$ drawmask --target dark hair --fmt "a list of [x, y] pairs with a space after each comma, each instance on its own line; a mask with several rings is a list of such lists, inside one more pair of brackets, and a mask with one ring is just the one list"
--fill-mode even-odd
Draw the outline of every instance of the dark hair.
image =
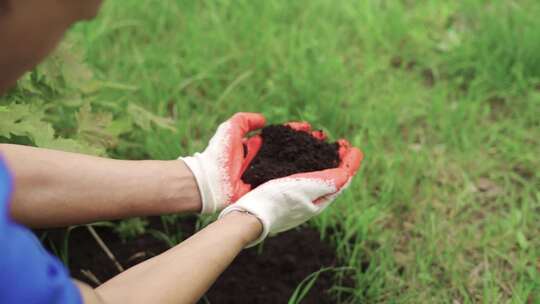
[[9, 11], [10, 7], [10, 5], [9, 1], [5, 0], [0, 0], [0, 16], [5, 13]]
[[0, 0], [0, 15], [1, 15], [7, 12], [8, 10], [9, 12], [9, 1], [5, 0]]

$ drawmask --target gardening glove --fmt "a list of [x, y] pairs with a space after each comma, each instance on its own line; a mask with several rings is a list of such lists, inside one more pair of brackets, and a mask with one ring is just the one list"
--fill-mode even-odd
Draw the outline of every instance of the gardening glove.
[[[360, 150], [351, 146], [345, 139], [338, 140], [340, 161], [338, 168], [329, 169], [313, 172], [295, 174], [287, 177], [275, 179], [267, 182], [254, 189], [242, 197], [235, 203], [225, 208], [220, 214], [220, 218], [233, 211], [243, 211], [255, 215], [261, 222], [263, 226], [263, 231], [257, 240], [246, 247], [254, 246], [266, 238], [269, 234], [273, 235], [300, 225], [321, 212], [347, 187], [360, 166], [363, 156]], [[293, 128], [314, 134], [320, 138], [325, 138], [325, 134], [318, 131], [312, 133], [308, 123], [293, 123]]]
[[202, 203], [201, 213], [213, 213], [220, 210], [235, 201], [250, 190], [251, 186], [242, 181], [241, 177], [251, 161], [259, 150], [263, 141], [258, 137], [247, 139], [246, 135], [252, 131], [263, 127], [265, 123], [264, 115], [257, 113], [237, 113], [220, 125], [204, 151], [188, 157], [180, 157], [192, 172], [195, 178], [200, 192]]
[[304, 122], [300, 121], [301, 122], [291, 122], [284, 124], [294, 130], [309, 133], [314, 137], [320, 140], [325, 140], [327, 137], [325, 133], [321, 130], [312, 130], [311, 126], [308, 122]]

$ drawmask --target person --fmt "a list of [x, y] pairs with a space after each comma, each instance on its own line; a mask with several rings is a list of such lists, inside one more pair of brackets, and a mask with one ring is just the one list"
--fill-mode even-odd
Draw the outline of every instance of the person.
[[[140, 161], [118, 160], [11, 144], [0, 144], [0, 271], [0, 303], [195, 303], [243, 248], [256, 245], [270, 235], [293, 228], [324, 210], [349, 183], [359, 167], [362, 159], [362, 153], [344, 140], [339, 141], [340, 164], [338, 168], [299, 174], [273, 180], [253, 189], [239, 179], [263, 143], [259, 135], [247, 138], [247, 134], [264, 126], [265, 117], [257, 113], [238, 113], [220, 125], [204, 152], [168, 161]], [[70, 279], [67, 271], [58, 259], [47, 253], [27, 227], [37, 228], [56, 227], [104, 220], [184, 212], [220, 213], [217, 220], [175, 247], [127, 270], [94, 289], [83, 283]], [[52, 51], [67, 29], [77, 21], [91, 19], [98, 13], [101, 0], [0, 0], [0, 94], [4, 93], [27, 71], [31, 69]], [[309, 124], [300, 122], [289, 125], [300, 131], [311, 132]]]

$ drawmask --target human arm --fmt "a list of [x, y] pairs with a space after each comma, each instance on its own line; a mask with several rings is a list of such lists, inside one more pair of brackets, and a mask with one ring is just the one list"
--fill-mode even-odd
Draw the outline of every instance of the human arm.
[[116, 219], [140, 216], [187, 212], [213, 213], [222, 209], [250, 190], [249, 186], [241, 181], [241, 176], [247, 165], [257, 152], [260, 145], [258, 138], [246, 140], [247, 133], [263, 126], [265, 122], [264, 116], [257, 113], [237, 113], [220, 125], [205, 151], [178, 160], [166, 161], [137, 161], [115, 160], [79, 154], [16, 145], [0, 144], [0, 154], [5, 157], [15, 177], [16, 188], [11, 210], [12, 216], [18, 221], [28, 226], [41, 228], [86, 223], [98, 220]]
[[262, 230], [262, 226], [258, 219], [250, 214], [238, 212], [232, 212], [208, 226], [180, 244], [164, 253], [137, 265], [114, 277], [94, 290], [90, 290], [87, 286], [79, 285], [86, 304], [103, 303], [109, 304], [122, 303], [194, 303], [200, 298], [243, 248], [258, 237]]
[[[59, 261], [36, 249], [37, 244], [31, 233], [18, 224], [8, 220], [10, 230], [4, 235], [9, 235], [11, 240], [25, 240], [28, 247], [21, 251], [21, 244], [16, 242], [12, 246], [0, 236], [3, 245], [9, 245], [2, 250], [5, 257], [1, 260], [15, 271], [4, 273], [1, 277], [8, 278], [21, 288], [11, 290], [10, 294], [0, 293], [0, 302], [12, 295], [19, 300], [28, 298], [45, 300], [50, 298], [58, 300], [61, 298], [73, 304], [80, 295], [85, 303], [95, 304], [110, 303], [159, 303], [193, 303], [200, 297], [247, 243], [257, 238], [261, 231], [261, 224], [254, 216], [243, 213], [234, 213], [217, 221], [174, 248], [152, 259], [124, 272], [95, 290], [80, 282], [60, 282], [68, 278]], [[2, 168], [2, 157], [0, 154], [0, 202], [7, 202], [11, 196], [11, 180]], [[5, 221], [0, 220], [0, 233], [5, 229]], [[8, 208], [3, 208], [5, 214], [0, 219], [7, 218]], [[29, 255], [34, 256], [23, 263], [19, 262]], [[27, 284], [38, 279], [42, 280], [40, 284]]]
[[[358, 169], [362, 158], [361, 152], [341, 139], [339, 145], [340, 163], [338, 168], [315, 172], [303, 173], [271, 181], [253, 190], [225, 209], [221, 214], [219, 220], [180, 245], [157, 257], [135, 267], [112, 279], [96, 289], [96, 293], [86, 290], [94, 298], [99, 297], [101, 302], [86, 302], [91, 303], [143, 302], [166, 303], [193, 303], [198, 299], [232, 260], [242, 247], [252, 245], [261, 240], [268, 234], [278, 233], [298, 225], [322, 211], [348, 184]], [[240, 233], [255, 232], [248, 223], [243, 221], [248, 220], [257, 225], [256, 232], [239, 243], [237, 238]], [[237, 211], [250, 210], [261, 222], [251, 215]], [[225, 221], [237, 216], [243, 217], [230, 222], [231, 227]], [[180, 261], [190, 260], [189, 265], [185, 265]], [[237, 233], [228, 233], [237, 229]]]
[[[97, 288], [96, 292], [103, 301], [94, 303], [195, 303], [236, 256], [242, 248], [253, 245], [263, 239], [269, 234], [274, 234], [295, 227], [323, 210], [349, 183], [359, 166], [362, 156], [360, 151], [341, 141], [340, 154], [341, 162], [339, 168], [300, 174], [268, 182], [249, 192], [235, 203], [223, 210], [218, 220], [176, 247], [121, 274]], [[247, 210], [253, 214], [241, 212]]]
[[31, 227], [51, 227], [85, 223], [100, 220], [123, 218], [137, 216], [199, 211], [201, 207], [200, 197], [196, 183], [191, 172], [181, 160], [163, 161], [129, 161], [108, 159], [73, 153], [16, 145], [0, 144], [0, 152], [5, 158], [14, 176], [16, 185], [11, 208], [11, 215], [19, 222]]

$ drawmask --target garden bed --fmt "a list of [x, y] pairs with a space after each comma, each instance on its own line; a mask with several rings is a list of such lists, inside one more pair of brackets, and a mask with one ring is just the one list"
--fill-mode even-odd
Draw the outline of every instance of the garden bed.
[[[243, 250], [239, 255], [208, 291], [201, 303], [287, 303], [296, 288], [309, 275], [323, 268], [339, 265], [334, 247], [320, 240], [320, 232], [308, 226], [286, 232], [266, 240], [262, 248], [258, 247]], [[68, 264], [72, 276], [95, 287], [97, 285], [94, 279], [88, 277], [89, 272], [102, 283], [119, 273], [117, 268], [102, 250], [86, 228], [82, 226], [70, 231], [68, 242]], [[156, 238], [148, 232], [123, 242], [110, 227], [95, 226], [96, 231], [123, 267], [127, 269], [168, 249], [169, 245], [164, 241]], [[333, 272], [322, 272], [301, 303], [332, 303], [336, 302], [329, 290], [338, 283]], [[44, 243], [49, 249], [61, 247], [65, 239], [66, 229], [48, 230]], [[184, 236], [188, 237], [195, 231], [196, 217], [182, 217], [180, 227]], [[151, 229], [162, 229], [163, 225], [158, 216], [149, 219]], [[346, 278], [340, 285], [352, 286], [352, 279]]]

